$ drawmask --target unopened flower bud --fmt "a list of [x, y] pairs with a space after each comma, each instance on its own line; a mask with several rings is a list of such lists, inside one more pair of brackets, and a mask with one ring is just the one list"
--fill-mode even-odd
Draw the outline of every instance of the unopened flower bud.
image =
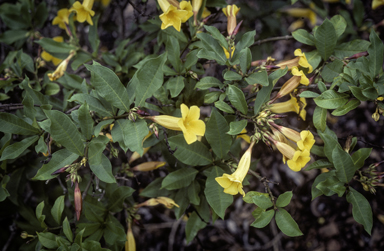
[[367, 56], [368, 54], [368, 52], [367, 51], [363, 52], [357, 53], [351, 56], [346, 58], [347, 60], [361, 58], [359, 57]]
[[78, 182], [75, 182], [74, 197], [74, 202], [76, 214], [77, 221], [79, 221], [82, 209], [82, 197]]
[[28, 238], [29, 235], [28, 234], [26, 231], [23, 231], [20, 236], [21, 236], [22, 239], [24, 239]]
[[54, 175], [59, 174], [64, 172], [68, 169], [69, 165], [67, 165], [57, 170], [50, 175]]
[[142, 171], [142, 172], [154, 170], [165, 165], [166, 163], [167, 162], [156, 161], [152, 161], [150, 162], [146, 162], [138, 165], [131, 169], [134, 171]]

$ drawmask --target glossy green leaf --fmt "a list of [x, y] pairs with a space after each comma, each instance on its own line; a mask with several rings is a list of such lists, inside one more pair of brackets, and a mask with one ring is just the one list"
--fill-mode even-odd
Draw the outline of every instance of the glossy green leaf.
[[240, 81], [242, 78], [243, 77], [239, 74], [233, 71], [226, 71], [224, 75], [224, 79], [230, 81]]
[[130, 187], [124, 186], [119, 186], [119, 187], [115, 189], [110, 198], [108, 198], [109, 202], [108, 206], [108, 210], [114, 213], [120, 212], [123, 208], [123, 203], [126, 198], [132, 195], [135, 190]]
[[315, 98], [319, 96], [320, 94], [310, 91], [306, 91], [302, 92], [299, 96], [303, 98]]
[[383, 71], [382, 69], [383, 65], [384, 55], [384, 46], [382, 41], [374, 30], [372, 30], [370, 35], [369, 37], [371, 44], [368, 49], [369, 57], [369, 68], [371, 77], [373, 78], [375, 77]]
[[226, 133], [229, 129], [228, 123], [225, 119], [216, 109], [212, 109], [212, 112], [209, 120], [206, 124], [206, 131], [205, 136], [208, 142], [211, 146], [213, 151], [216, 155], [220, 159], [224, 158], [227, 154], [231, 146], [232, 142], [232, 137]]
[[370, 205], [366, 198], [361, 194], [355, 190], [351, 187], [350, 187], [346, 197], [347, 201], [352, 204], [352, 212], [353, 216], [356, 221], [364, 226], [364, 228], [368, 234], [371, 234], [373, 223], [372, 210]]
[[218, 64], [223, 65], [227, 62], [227, 59], [225, 55], [224, 50], [216, 39], [210, 35], [206, 33], [198, 33], [197, 36], [202, 42], [203, 48], [198, 52], [197, 57], [200, 58], [204, 58], [210, 60], [216, 60]]
[[189, 185], [188, 190], [188, 198], [190, 202], [191, 203], [195, 205], [199, 205], [201, 200], [200, 201], [199, 193], [201, 188], [200, 187], [199, 183], [196, 179]]
[[314, 35], [315, 39], [315, 44], [317, 49], [319, 53], [325, 62], [330, 56], [331, 56], [334, 51], [337, 41], [337, 37], [335, 29], [332, 23], [327, 18], [316, 30]]
[[44, 110], [45, 114], [49, 118], [51, 122], [50, 131], [52, 138], [58, 143], [62, 145], [67, 149], [72, 152], [78, 155], [83, 156], [84, 151], [84, 147], [83, 143], [81, 139], [81, 135], [77, 128], [73, 122], [68, 116], [63, 113], [59, 111], [54, 110], [50, 111], [48, 110]]
[[248, 76], [245, 80], [249, 85], [261, 84], [263, 86], [268, 86], [269, 84], [268, 75], [266, 71], [267, 70], [260, 70], [262, 71], [255, 72]]
[[227, 49], [228, 49], [228, 43], [226, 39], [216, 27], [212, 26], [210, 26], [204, 25], [204, 27], [211, 35], [214, 38], [218, 41], [220, 45]]
[[336, 175], [339, 179], [341, 181], [347, 183], [352, 179], [355, 173], [354, 163], [352, 160], [351, 156], [340, 147], [335, 147], [335, 148], [332, 153], [333, 162], [336, 170]]
[[172, 98], [177, 97], [184, 88], [185, 84], [184, 83], [184, 77], [180, 76], [176, 76], [178, 77], [170, 78], [165, 84], [165, 88], [169, 90]]
[[110, 161], [105, 155], [101, 153], [101, 162], [97, 164], [94, 164], [90, 162], [90, 168], [95, 175], [102, 181], [108, 183], [116, 183], [116, 180], [112, 172], [112, 166]]
[[232, 114], [233, 113], [235, 113], [231, 106], [226, 103], [226, 102], [220, 100], [214, 103], [214, 105], [215, 107], [224, 112]]
[[368, 48], [370, 44], [370, 42], [365, 40], [359, 39], [354, 39], [356, 40], [349, 41], [336, 46], [334, 52], [336, 57], [342, 59], [346, 57], [349, 57], [355, 54], [366, 51]]
[[45, 205], [44, 201], [41, 201], [36, 208], [36, 217], [38, 221], [39, 221], [42, 228], [46, 228], [47, 227], [44, 221], [46, 217], [47, 216], [43, 215], [43, 210]]
[[227, 134], [232, 135], [236, 135], [240, 134], [243, 129], [247, 126], [247, 120], [241, 120], [239, 121], [234, 121], [230, 123], [230, 128], [228, 132], [226, 132]]
[[195, 88], [196, 89], [206, 90], [213, 87], [217, 87], [221, 88], [223, 86], [222, 82], [218, 80], [219, 79], [212, 77], [208, 76], [203, 78], [198, 82], [196, 83]]
[[243, 34], [240, 40], [236, 45], [236, 50], [240, 51], [248, 47], [249, 47], [254, 44], [255, 41], [256, 31], [254, 30], [247, 32]]
[[79, 112], [78, 117], [80, 124], [81, 131], [87, 140], [90, 140], [93, 134], [93, 128], [94, 122], [90, 114], [89, 107], [87, 103], [83, 103], [78, 110]]
[[263, 211], [260, 215], [251, 225], [252, 227], [259, 228], [263, 228], [269, 224], [275, 214], [275, 210], [273, 209], [269, 209], [271, 210]]
[[332, 112], [332, 115], [337, 116], [342, 116], [346, 114], [350, 111], [353, 110], [359, 106], [361, 102], [358, 100], [354, 99], [352, 100], [351, 100], [346, 104], [343, 106], [338, 108]]
[[316, 169], [329, 168], [333, 167], [333, 164], [327, 160], [323, 159], [319, 159], [321, 160], [318, 160], [312, 163], [308, 166], [307, 167], [305, 170], [306, 171], [313, 170], [311, 169]]
[[54, 41], [53, 39], [45, 37], [44, 37], [34, 42], [40, 45], [46, 51], [53, 55], [62, 59], [65, 59], [72, 50], [76, 50], [76, 47], [73, 46], [68, 43]]
[[264, 209], [267, 209], [273, 206], [273, 204], [270, 198], [265, 197], [267, 196], [261, 195], [256, 195], [252, 197], [254, 204], [255, 204], [260, 207]]
[[348, 102], [348, 95], [339, 93], [333, 90], [328, 90], [324, 92], [320, 95], [320, 96], [314, 99], [315, 103], [320, 107], [326, 109], [336, 109], [342, 106]]
[[334, 27], [336, 33], [336, 37], [340, 37], [344, 32], [347, 26], [347, 24], [344, 18], [340, 15], [334, 15], [330, 20]]
[[66, 216], [63, 222], [63, 231], [68, 240], [72, 242], [73, 240], [73, 236], [69, 221], [68, 220]]
[[354, 96], [361, 101], [366, 101], [369, 99], [363, 95], [362, 90], [361, 88], [354, 86], [349, 86], [349, 88]]
[[181, 72], [182, 68], [182, 63], [180, 57], [180, 48], [178, 40], [175, 37], [171, 36], [167, 36], [167, 39], [165, 44], [168, 58], [169, 61], [177, 72]]
[[164, 188], [168, 190], [173, 190], [178, 189], [189, 186], [191, 183], [195, 178], [198, 172], [196, 169], [183, 167], [183, 168], [177, 170], [167, 175], [162, 182], [161, 190], [162, 189]]
[[185, 228], [186, 237], [187, 243], [191, 242], [197, 234], [199, 230], [205, 228], [207, 224], [203, 221], [200, 218], [196, 212], [193, 212], [189, 217], [186, 225]]
[[278, 209], [275, 216], [276, 223], [278, 227], [282, 232], [288, 236], [293, 237], [299, 236], [303, 235], [294, 219], [292, 217], [286, 210], [282, 208], [278, 208]]
[[357, 151], [353, 153], [351, 157], [354, 164], [355, 171], [356, 170], [357, 170], [364, 166], [364, 163], [366, 159], [370, 156], [372, 149], [373, 148], [362, 148]]
[[293, 32], [292, 33], [293, 38], [297, 40], [298, 42], [312, 46], [316, 45], [315, 44], [314, 40], [315, 40], [313, 35], [307, 32], [307, 31], [303, 29], [299, 29]]
[[39, 139], [39, 136], [35, 135], [24, 139], [22, 141], [18, 142], [15, 143], [6, 147], [2, 153], [0, 160], [1, 161], [9, 159], [14, 159], [16, 158], [24, 152], [25, 150]]
[[254, 196], [264, 196], [269, 199], [269, 194], [267, 193], [263, 193], [255, 191], [251, 191], [247, 192], [243, 198], [243, 201], [250, 204], [254, 204], [253, 199]]
[[229, 194], [227, 194], [223, 192], [224, 188], [222, 188], [214, 178], [222, 176], [224, 172], [220, 167], [215, 166], [211, 168], [210, 167], [210, 171], [207, 176], [207, 180], [206, 180], [204, 193], [209, 204], [217, 215], [221, 218], [224, 219], [225, 214], [225, 210], [232, 204], [233, 200], [233, 196]]
[[187, 143], [184, 138], [184, 136], [180, 134], [181, 135], [174, 136], [168, 139], [171, 147], [174, 151], [176, 149], [174, 156], [180, 161], [185, 164], [195, 166], [209, 165], [213, 161], [208, 149], [204, 144], [199, 141], [197, 141], [189, 145]]
[[330, 176], [332, 177], [328, 177], [326, 180], [319, 182], [316, 186], [316, 188], [320, 190], [323, 194], [327, 196], [331, 196], [334, 194], [338, 194], [339, 197], [342, 197], [346, 189], [346, 188], [343, 182], [339, 182], [341, 181], [335, 176]]
[[64, 202], [65, 196], [63, 195], [57, 198], [51, 210], [51, 213], [53, 217], [56, 222], [56, 223], [61, 224], [61, 216], [64, 209]]
[[44, 164], [38, 171], [36, 175], [33, 178], [33, 180], [46, 180], [54, 178], [55, 176], [50, 174], [65, 166], [73, 163], [73, 162], [80, 156], [74, 153], [73, 153], [66, 149], [62, 149], [52, 154], [52, 159], [47, 163], [49, 164]]
[[112, 112], [112, 111], [107, 110], [99, 100], [92, 96], [88, 94], [74, 94], [69, 101], [71, 102], [76, 101], [80, 103], [81, 104], [87, 103], [91, 111], [94, 111], [99, 115], [103, 117], [109, 117], [114, 115]]
[[315, 128], [319, 130], [324, 131], [326, 127], [327, 109], [322, 108], [318, 106], [317, 105], [314, 111], [313, 117], [313, 121]]
[[321, 75], [325, 82], [333, 82], [335, 78], [336, 78], [342, 73], [344, 65], [342, 61], [337, 60], [330, 63], [326, 64], [321, 72]]
[[243, 73], [247, 73], [247, 72], [251, 65], [252, 59], [252, 54], [250, 49], [248, 48], [246, 48], [242, 50], [241, 49], [239, 58], [240, 62], [240, 68]]
[[48, 232], [44, 233], [45, 232], [38, 232], [37, 235], [40, 243], [45, 247], [49, 249], [54, 249], [58, 248], [58, 245], [56, 241], [57, 236], [52, 233]]
[[8, 133], [23, 135], [35, 135], [39, 133], [39, 130], [15, 115], [8, 113], [0, 113], [0, 125], [1, 123], [0, 130], [1, 132]]
[[322, 173], [317, 176], [314, 181], [312, 185], [311, 193], [312, 195], [312, 200], [313, 200], [319, 196], [323, 195], [323, 192], [316, 187], [317, 185], [323, 181], [327, 180], [329, 177], [334, 176], [335, 176], [335, 172], [333, 169], [333, 171]]
[[284, 207], [288, 205], [290, 202], [293, 195], [292, 191], [288, 191], [280, 195], [279, 196], [276, 201], [276, 206], [280, 207]]
[[106, 67], [93, 63], [93, 65], [84, 65], [91, 73], [91, 83], [95, 88], [98, 94], [114, 106], [125, 111], [129, 111], [130, 107], [129, 96], [125, 88], [118, 77], [113, 71]]

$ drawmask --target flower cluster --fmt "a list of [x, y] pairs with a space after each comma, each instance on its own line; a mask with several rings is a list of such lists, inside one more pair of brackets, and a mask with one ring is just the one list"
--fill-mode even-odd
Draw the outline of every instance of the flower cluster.
[[173, 26], [176, 30], [180, 32], [181, 27], [181, 23], [185, 23], [193, 14], [192, 7], [191, 3], [186, 1], [179, 2], [175, 0], [158, 0], [159, 5], [161, 9], [164, 12], [159, 17], [162, 22], [161, 29], [165, 29], [171, 26]]

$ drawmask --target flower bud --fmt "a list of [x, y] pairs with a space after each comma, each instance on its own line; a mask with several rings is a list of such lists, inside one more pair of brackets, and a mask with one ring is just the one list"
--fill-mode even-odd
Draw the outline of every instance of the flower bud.
[[142, 172], [154, 170], [165, 165], [167, 163], [165, 162], [156, 161], [152, 161], [150, 162], [146, 162], [138, 165], [131, 169], [134, 171], [142, 171]]
[[128, 225], [128, 229], [126, 237], [127, 241], [125, 243], [125, 251], [136, 251], [136, 248], [135, 241], [131, 227], [131, 226], [130, 222]]
[[21, 236], [22, 239], [24, 239], [28, 238], [29, 235], [28, 234], [26, 231], [23, 231], [20, 236]]
[[222, 9], [222, 10], [227, 17], [227, 31], [229, 36], [231, 36], [237, 25], [237, 23], [236, 16], [240, 9], [235, 5], [227, 5], [226, 7]]
[[75, 182], [74, 197], [74, 202], [76, 214], [77, 221], [79, 221], [82, 209], [82, 195], [79, 186], [78, 182]]
[[67, 165], [57, 170], [50, 175], [54, 175], [59, 174], [64, 172], [68, 169], [69, 165]]

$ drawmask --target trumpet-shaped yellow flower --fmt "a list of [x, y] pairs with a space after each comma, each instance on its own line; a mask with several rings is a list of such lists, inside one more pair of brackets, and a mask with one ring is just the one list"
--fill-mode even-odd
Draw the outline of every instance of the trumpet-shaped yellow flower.
[[[43, 50], [43, 52], [41, 54], [41, 58], [45, 61], [47, 62], [52, 61], [52, 63], [56, 66], [64, 60], [57, 58], [53, 56], [47, 52]], [[62, 42], [64, 41], [62, 36], [56, 36], [58, 37], [54, 37], [53, 40], [58, 42]]]
[[191, 2], [183, 1], [179, 3], [177, 1], [159, 0], [158, 1], [159, 5], [162, 10], [164, 13], [163, 14], [159, 16], [162, 22], [162, 24], [161, 29], [165, 29], [171, 26], [172, 26], [178, 31], [180, 31], [181, 27], [181, 23], [185, 22], [193, 15]]
[[146, 162], [138, 165], [131, 169], [134, 171], [140, 171], [142, 172], [154, 170], [165, 165], [166, 163], [167, 162], [156, 161], [152, 161], [150, 162]]
[[313, 27], [316, 23], [316, 19], [317, 20], [316, 14], [312, 9], [306, 8], [291, 8], [285, 11], [287, 14], [293, 17], [302, 18], [307, 18], [310, 22]]
[[373, 0], [372, 3], [372, 9], [374, 10], [379, 7], [379, 6], [384, 5], [384, 0]]
[[288, 159], [287, 163], [289, 168], [294, 171], [300, 171], [310, 160], [309, 154], [310, 156], [310, 154], [308, 150], [300, 151], [302, 150], [296, 150], [287, 144], [274, 140], [273, 141], [273, 142], [278, 150]]
[[291, 71], [292, 75], [297, 76], [301, 77], [300, 78], [300, 83], [307, 86], [309, 85], [309, 80], [306, 76], [303, 71], [298, 69], [297, 67], [293, 67]]
[[67, 68], [68, 64], [70, 60], [75, 54], [75, 52], [71, 52], [69, 56], [59, 64], [59, 65], [53, 73], [49, 73], [47, 74], [50, 80], [50, 81], [54, 81], [62, 77], [64, 74]]
[[306, 150], [310, 151], [315, 142], [313, 134], [310, 131], [306, 130], [301, 131], [300, 133], [292, 129], [281, 126], [276, 125], [281, 132], [288, 138], [293, 141], [296, 142], [297, 146], [301, 151]]
[[298, 103], [297, 98], [296, 98], [291, 95], [291, 99], [287, 101], [283, 102], [277, 103], [272, 104], [269, 109], [270, 109], [271, 112], [276, 113], [295, 112], [300, 115], [300, 116], [305, 122], [306, 114], [305, 107], [307, 106], [305, 98], [300, 98], [300, 100], [301, 104]]
[[59, 27], [60, 28], [65, 30], [66, 28], [66, 24], [69, 24], [69, 19], [70, 11], [66, 8], [62, 8], [64, 9], [60, 9], [57, 13], [57, 16], [53, 19], [52, 24], [54, 25], [58, 25]]
[[136, 246], [135, 241], [131, 227], [131, 223], [128, 224], [128, 229], [126, 237], [127, 241], [125, 243], [125, 251], [136, 251]]
[[223, 13], [227, 16], [227, 29], [228, 35], [232, 35], [233, 32], [237, 25], [237, 21], [236, 16], [240, 9], [235, 5], [227, 5], [226, 7], [222, 9]]
[[[222, 46], [223, 49], [227, 59], [229, 59], [230, 58], [229, 53], [229, 51]], [[232, 59], [235, 50], [235, 46], [232, 46], [231, 49], [231, 57]]]
[[84, 0], [82, 5], [79, 1], [77, 1], [75, 2], [70, 10], [70, 12], [76, 12], [77, 21], [82, 23], [86, 21], [91, 25], [93, 25], [93, 22], [91, 16], [93, 16], [96, 14], [95, 13], [92, 9], [94, 1], [95, 0]]
[[243, 187], [242, 183], [249, 170], [251, 161], [252, 147], [253, 149], [254, 142], [252, 142], [250, 146], [241, 158], [239, 162], [238, 166], [235, 172], [230, 175], [228, 174], [224, 174], [222, 175], [224, 176], [215, 178], [215, 179], [219, 184], [220, 186], [224, 188], [224, 193], [235, 195], [239, 193], [243, 195], [243, 197], [245, 196], [245, 192], [243, 191]]
[[152, 116], [147, 118], [151, 119], [155, 122], [168, 129], [179, 131], [182, 131], [185, 139], [188, 144], [191, 144], [197, 140], [197, 136], [204, 136], [206, 127], [205, 124], [202, 120], [199, 120], [200, 114], [200, 110], [197, 106], [193, 106], [189, 109], [185, 104], [180, 105], [182, 117], [175, 117], [166, 115]]
[[313, 70], [313, 68], [311, 64], [310, 65], [305, 55], [306, 54], [302, 52], [301, 49], [297, 49], [294, 51], [294, 55], [298, 58], [299, 58], [299, 62], [298, 63], [301, 67], [308, 68], [308, 73], [311, 73]]

